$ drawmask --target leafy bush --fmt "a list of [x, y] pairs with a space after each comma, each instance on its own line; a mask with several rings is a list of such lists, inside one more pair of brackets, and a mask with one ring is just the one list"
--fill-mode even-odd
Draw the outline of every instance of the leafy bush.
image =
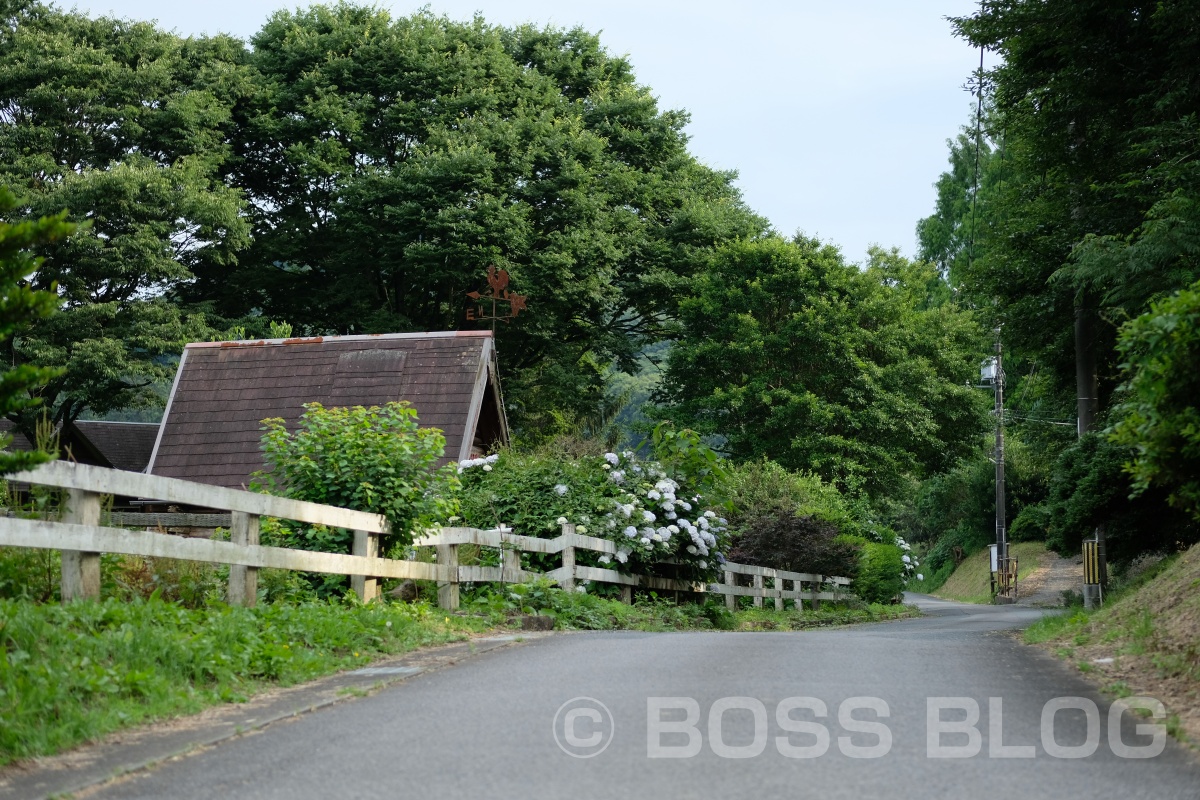
[[748, 524], [731, 549], [729, 557], [735, 562], [794, 571], [854, 578], [857, 574], [862, 543], [840, 536], [836, 525], [808, 516], [797, 516], [789, 512], [782, 512], [756, 519]]
[[865, 542], [863, 546], [861, 566], [853, 587], [855, 594], [867, 603], [891, 603], [901, 596], [904, 589], [904, 576], [906, 572], [906, 566], [903, 560], [904, 552], [899, 545], [871, 542]]
[[[405, 402], [376, 407], [325, 408], [320, 403], [308, 403], [294, 433], [288, 432], [282, 419], [266, 419], [263, 440], [267, 470], [256, 474], [255, 489], [302, 500], [381, 514], [391, 524], [389, 543], [400, 548], [412, 543], [414, 532], [433, 525], [456, 513], [458, 480], [453, 467], [434, 468], [444, 452], [445, 440], [441, 430], [419, 427], [416, 410]], [[291, 528], [303, 549], [348, 552], [352, 534], [310, 526]]]
[[525, 535], [555, 537], [564, 522], [574, 523], [578, 533], [609, 539], [618, 546], [615, 558], [578, 551], [578, 563], [636, 573], [663, 574], [665, 560], [672, 559], [671, 574], [686, 580], [713, 580], [727, 546], [726, 521], [710, 508], [711, 502], [695, 487], [710, 485], [715, 455], [687, 431], [663, 438], [665, 455], [672, 458], [685, 450], [669, 467], [657, 461], [643, 461], [630, 451], [572, 458], [554, 452], [520, 453], [509, 450], [486, 457], [460, 463], [462, 485], [462, 518], [465, 525], [488, 528], [506, 525]]
[[850, 505], [835, 485], [823, 482], [819, 476], [806, 472], [792, 472], [772, 460], [763, 459], [739, 464], [729, 469], [723, 487], [733, 508], [730, 517], [736, 529], [740, 530], [746, 522], [781, 513], [790, 513], [832, 523], [842, 532], [853, 526], [853, 513]]
[[1124, 467], [1132, 475], [1134, 488], [1141, 491], [1152, 485], [1166, 487], [1170, 492], [1170, 501], [1200, 519], [1200, 410], [1195, 402], [1200, 392], [1200, 286], [1198, 282], [1152, 305], [1148, 312], [1124, 325], [1120, 333], [1118, 348], [1126, 360], [1122, 365], [1127, 381], [1124, 386], [1127, 396], [1119, 411], [1121, 418], [1112, 429], [1112, 440], [1133, 449], [1135, 455]]

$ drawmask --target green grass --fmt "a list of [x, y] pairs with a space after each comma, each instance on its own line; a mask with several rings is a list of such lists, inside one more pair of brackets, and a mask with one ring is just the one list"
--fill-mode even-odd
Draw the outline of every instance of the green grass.
[[[937, 590], [937, 595], [946, 599], [969, 603], [990, 603], [992, 599], [990, 585], [990, 556], [986, 548], [967, 557]], [[1023, 542], [1010, 545], [1010, 553], [1018, 559], [1018, 583], [1040, 567], [1047, 550], [1044, 544], [1039, 542]]]
[[569, 630], [606, 630], [623, 629], [653, 631], [689, 630], [794, 630], [902, 618], [917, 615], [917, 611], [909, 606], [870, 605], [854, 600], [838, 604], [827, 602], [816, 612], [807, 607], [800, 613], [791, 608], [777, 612], [769, 602], [768, 608], [754, 608], [748, 601], [736, 611], [728, 611], [722, 598], [700, 603], [679, 603], [652, 594], [639, 596], [632, 605], [611, 598], [562, 590], [545, 581], [534, 582], [497, 589], [488, 587], [466, 598], [464, 606], [468, 611], [482, 615], [498, 627], [508, 624], [515, 614], [543, 614], [555, 618], [555, 628]]
[[54, 753], [124, 727], [194, 712], [216, 703], [243, 700], [264, 687], [293, 684], [366, 663], [378, 657], [463, 638], [467, 632], [484, 627], [479, 621], [440, 614], [425, 606], [355, 605], [316, 602], [268, 605], [253, 609], [223, 606], [191, 610], [156, 598], [73, 603], [65, 606], [0, 599], [0, 765], [17, 759]]

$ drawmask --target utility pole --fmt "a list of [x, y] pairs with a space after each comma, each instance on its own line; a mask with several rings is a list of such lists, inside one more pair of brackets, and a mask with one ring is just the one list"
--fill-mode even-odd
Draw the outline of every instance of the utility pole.
[[[1092, 429], [1095, 416], [1098, 409], [1098, 385], [1095, 348], [1095, 323], [1085, 299], [1081, 299], [1075, 309], [1075, 320], [1074, 331], [1076, 358], [1077, 398], [1077, 433], [1080, 438]], [[1105, 545], [1105, 526], [1101, 524], [1095, 528], [1093, 540], [1084, 542], [1085, 574], [1083, 591], [1085, 608], [1093, 608], [1101, 603], [1107, 576]]]
[[1004, 374], [1002, 360], [1002, 346], [999, 325], [996, 329], [994, 389], [995, 393], [995, 445], [994, 449], [995, 469], [995, 499], [996, 503], [995, 518], [997, 555], [1003, 565], [1008, 557], [1006, 533], [1006, 495], [1005, 472], [1004, 423]]

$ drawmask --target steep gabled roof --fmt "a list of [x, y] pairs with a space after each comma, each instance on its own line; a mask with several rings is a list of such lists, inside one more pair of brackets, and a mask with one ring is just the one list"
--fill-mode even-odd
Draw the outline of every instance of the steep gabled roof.
[[485, 331], [326, 337], [190, 344], [185, 348], [148, 472], [236, 488], [247, 484], [252, 473], [263, 468], [261, 447], [262, 419], [280, 417], [293, 429], [308, 401], [329, 406], [377, 405], [405, 399], [416, 408], [421, 426], [443, 429], [447, 441], [445, 461], [468, 459], [473, 450], [507, 441], [507, 430], [496, 373], [492, 333]]

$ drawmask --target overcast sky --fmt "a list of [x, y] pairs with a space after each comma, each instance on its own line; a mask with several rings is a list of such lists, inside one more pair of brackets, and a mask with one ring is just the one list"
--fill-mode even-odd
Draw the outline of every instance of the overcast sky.
[[[749, 206], [766, 217], [784, 234], [802, 231], [841, 246], [850, 260], [861, 260], [872, 243], [915, 254], [915, 222], [932, 211], [935, 197], [932, 185], [946, 165], [946, 143], [969, 118], [973, 103], [962, 85], [978, 63], [979, 53], [953, 37], [946, 17], [966, 15], [978, 4], [965, 0], [849, 0], [839, 3], [811, 0], [688, 1], [660, 0], [581, 2], [566, 0], [431, 0], [432, 11], [467, 20], [478, 10], [491, 23], [507, 25], [531, 22], [599, 31], [609, 51], [630, 56], [640, 83], [650, 87], [662, 106], [690, 111], [691, 152], [711, 167], [738, 171], [738, 183]], [[88, 0], [73, 5], [91, 14], [154, 20], [182, 34], [227, 32], [248, 39], [274, 10], [298, 5], [280, 0], [210, 0], [170, 3], [151, 0]], [[378, 2], [398, 15], [410, 14], [425, 2]]]

